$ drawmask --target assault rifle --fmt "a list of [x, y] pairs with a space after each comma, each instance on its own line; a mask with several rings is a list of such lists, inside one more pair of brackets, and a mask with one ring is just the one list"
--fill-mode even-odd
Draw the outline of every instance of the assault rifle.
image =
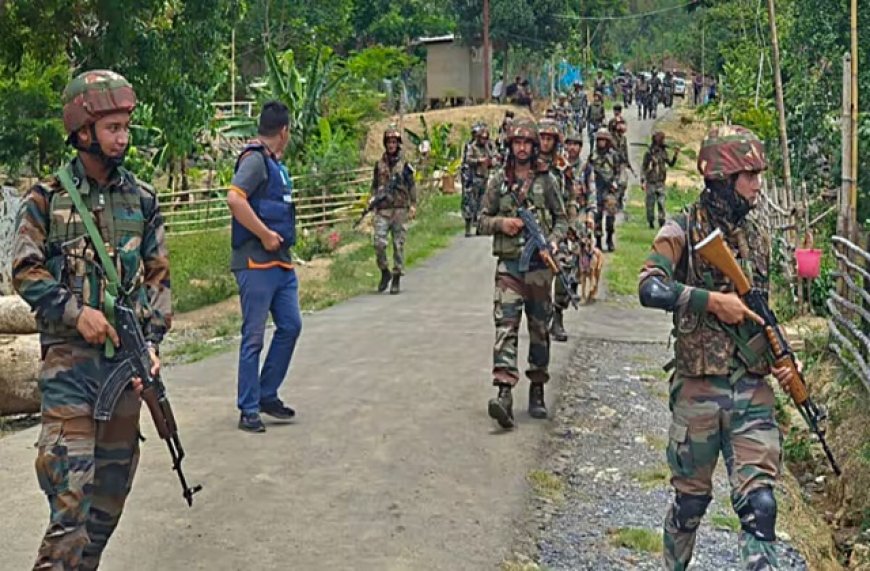
[[398, 188], [400, 178], [397, 172], [391, 178], [389, 183], [386, 189], [380, 189], [374, 194], [370, 198], [365, 208], [354, 224], [352, 228], [356, 229], [370, 212], [377, 209], [382, 205], [386, 203], [389, 198], [392, 198]]
[[519, 205], [517, 211], [518, 217], [523, 221], [525, 243], [521, 255], [519, 268], [522, 273], [528, 271], [531, 261], [532, 255], [537, 254], [546, 265], [560, 280], [566, 293], [570, 296], [570, 301], [575, 309], [579, 309], [579, 299], [571, 286], [571, 280], [567, 273], [555, 259], [555, 252], [537, 221], [532, 210]]
[[730, 249], [725, 243], [721, 230], [717, 229], [695, 247], [702, 258], [725, 274], [735, 286], [738, 294], [750, 309], [762, 318], [773, 362], [776, 367], [785, 367], [790, 369], [793, 381], [790, 385], [788, 392], [808, 426], [818, 438], [829, 461], [836, 475], [840, 475], [841, 471], [824, 437], [824, 429], [820, 426], [827, 418], [826, 412], [815, 404], [809, 395], [803, 374], [798, 370], [793, 351], [774, 313], [769, 306], [763, 292], [753, 287], [734, 257]]
[[106, 380], [99, 390], [94, 411], [95, 420], [105, 422], [109, 421], [119, 398], [135, 376], [141, 379], [143, 388], [141, 398], [146, 403], [160, 438], [166, 442], [171, 456], [173, 469], [177, 474], [183, 490], [183, 495], [189, 506], [192, 506], [193, 495], [202, 489], [201, 485], [189, 487], [182, 469], [182, 461], [185, 455], [178, 433], [178, 428], [161, 377], [151, 374], [152, 360], [139, 321], [134, 311], [117, 299], [114, 306], [115, 325], [120, 339], [120, 345], [110, 362], [114, 364]]

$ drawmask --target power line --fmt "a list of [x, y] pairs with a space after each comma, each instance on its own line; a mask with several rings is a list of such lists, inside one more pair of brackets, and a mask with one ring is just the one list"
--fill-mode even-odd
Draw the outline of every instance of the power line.
[[646, 17], [681, 9], [698, 4], [701, 0], [691, 0], [683, 4], [651, 11], [640, 13], [631, 14], [619, 16], [603, 16], [587, 17], [570, 14], [560, 15], [555, 15], [556, 18], [580, 21], [614, 21], [634, 19]]

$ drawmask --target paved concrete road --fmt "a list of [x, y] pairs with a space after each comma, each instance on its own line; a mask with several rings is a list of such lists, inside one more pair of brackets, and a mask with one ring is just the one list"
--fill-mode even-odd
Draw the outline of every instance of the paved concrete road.
[[[169, 369], [165, 374], [188, 454], [185, 467], [190, 482], [205, 484], [192, 510], [184, 504], [165, 449], [147, 420], [143, 425], [146, 438], [139, 474], [122, 521], [104, 556], [104, 571], [288, 569], [311, 570], [471, 570], [495, 568], [504, 557], [525, 505], [525, 476], [536, 464], [537, 447], [549, 423], [532, 420], [525, 412], [526, 382], [517, 391], [519, 429], [503, 434], [486, 415], [486, 402], [495, 392], [489, 383], [493, 334], [491, 301], [494, 264], [488, 238], [457, 239], [450, 248], [408, 273], [401, 296], [365, 295], [305, 318], [302, 337], [282, 395], [300, 412], [294, 425], [269, 425], [267, 434], [251, 435], [236, 430], [235, 388], [236, 352]], [[33, 473], [35, 428], [0, 440], [0, 526], [2, 571], [29, 569], [47, 518], [47, 508]], [[572, 312], [566, 320], [570, 333], [618, 338], [667, 332], [665, 319], [651, 314], [649, 323], [617, 326], [611, 322], [579, 324], [581, 316]], [[568, 361], [571, 344], [554, 344], [551, 397]], [[525, 334], [521, 340], [521, 355], [528, 347]]]

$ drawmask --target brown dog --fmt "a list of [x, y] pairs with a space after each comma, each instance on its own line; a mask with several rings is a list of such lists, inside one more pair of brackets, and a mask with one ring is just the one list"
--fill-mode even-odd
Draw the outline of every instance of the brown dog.
[[579, 293], [580, 299], [587, 303], [592, 303], [597, 295], [601, 273], [604, 263], [604, 257], [602, 251], [595, 246], [592, 235], [587, 235], [580, 241], [580, 251], [578, 272], [579, 284]]

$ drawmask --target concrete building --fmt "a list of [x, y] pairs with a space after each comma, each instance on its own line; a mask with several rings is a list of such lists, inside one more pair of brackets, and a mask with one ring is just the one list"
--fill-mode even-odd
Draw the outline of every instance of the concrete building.
[[470, 46], [460, 43], [453, 34], [435, 37], [421, 37], [414, 43], [426, 46], [427, 54], [426, 96], [429, 100], [456, 99], [466, 99], [483, 100], [486, 96], [485, 92], [483, 52], [482, 46]]

